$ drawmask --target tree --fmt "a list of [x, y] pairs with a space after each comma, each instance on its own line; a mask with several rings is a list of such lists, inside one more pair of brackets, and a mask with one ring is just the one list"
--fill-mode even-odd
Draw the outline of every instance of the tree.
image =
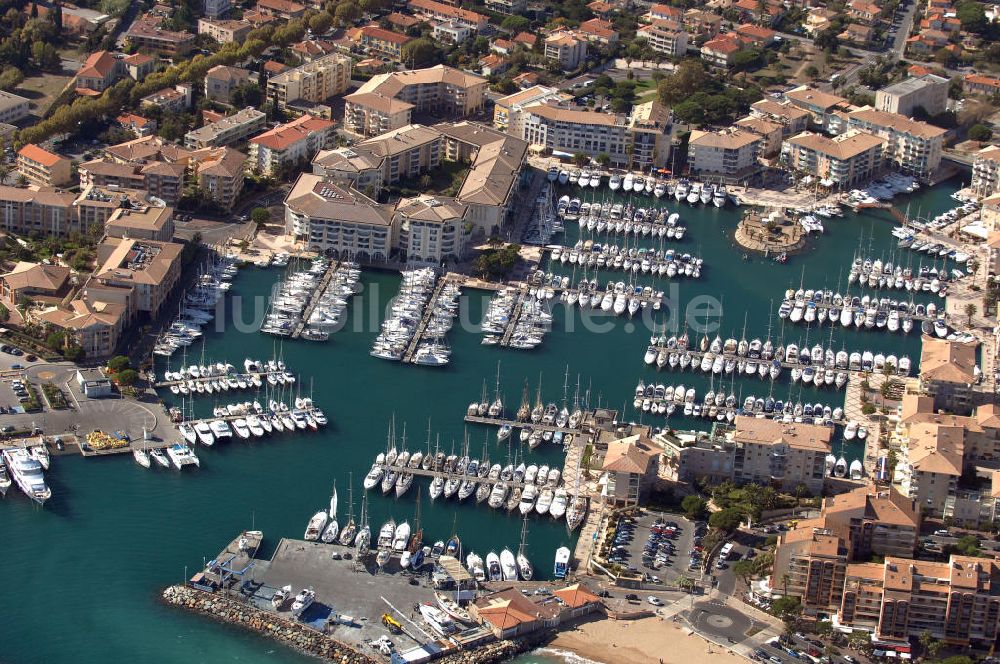
[[54, 5], [53, 11], [51, 17], [52, 23], [57, 36], [61, 36], [63, 28], [63, 20], [61, 3], [57, 2]]
[[754, 570], [754, 566], [752, 560], [741, 559], [733, 564], [732, 569], [733, 573], [738, 577], [743, 580], [743, 582], [749, 585], [750, 578], [753, 576]]
[[935, 639], [929, 643], [927, 647], [927, 651], [932, 657], [936, 658], [945, 645], [943, 641]]
[[9, 91], [13, 90], [24, 81], [24, 75], [17, 67], [11, 66], [4, 66], [0, 72], [0, 89]]
[[987, 28], [988, 24], [983, 7], [980, 3], [973, 1], [956, 3], [956, 15], [960, 22], [963, 29], [970, 32], [979, 33], [984, 32]]
[[586, 165], [589, 160], [589, 158], [586, 154], [581, 152], [578, 152], [574, 154], [572, 159], [574, 164], [578, 166], [582, 166]]
[[107, 364], [108, 369], [113, 373], [118, 373], [130, 367], [130, 359], [126, 356], [119, 355], [110, 359]]
[[798, 597], [790, 596], [783, 596], [775, 600], [772, 605], [772, 611], [776, 617], [783, 620], [787, 623], [794, 622], [802, 611], [801, 602]]
[[836, 27], [831, 27], [817, 34], [814, 40], [814, 45], [828, 52], [832, 52], [836, 50], [840, 43], [838, 36], [840, 28]]
[[355, 3], [350, 1], [346, 1], [337, 5], [334, 15], [342, 24], [348, 24], [352, 23], [360, 18], [362, 14], [361, 8]]
[[808, 65], [804, 71], [805, 75], [811, 79], [815, 79], [819, 74], [819, 68], [815, 65]]
[[132, 369], [126, 369], [118, 374], [117, 375], [117, 381], [119, 385], [126, 386], [134, 385], [138, 379], [138, 373]]
[[599, 153], [595, 159], [600, 166], [607, 166], [610, 162], [610, 157], [607, 153]]
[[0, 322], [6, 322], [9, 318], [9, 312], [8, 308], [4, 305], [0, 303]]
[[250, 219], [255, 223], [259, 225], [265, 225], [271, 220], [271, 213], [267, 208], [261, 207], [254, 207], [250, 214]]
[[712, 514], [709, 518], [709, 525], [719, 529], [727, 533], [731, 533], [738, 529], [742, 519], [742, 515], [736, 508], [727, 508]]
[[516, 34], [526, 30], [530, 27], [530, 20], [523, 16], [518, 16], [512, 15], [504, 18], [500, 25], [502, 29], [514, 34]]
[[989, 127], [983, 124], [975, 124], [968, 131], [968, 139], [987, 143], [991, 138], [993, 133]]
[[329, 30], [333, 22], [333, 18], [327, 12], [318, 12], [309, 19], [309, 27], [314, 34], [324, 34]]
[[977, 556], [980, 551], [980, 543], [978, 538], [974, 535], [963, 535], [954, 546], [954, 550], [962, 555], [969, 556]]
[[706, 509], [706, 501], [700, 497], [692, 494], [684, 497], [680, 503], [686, 517], [692, 520], [700, 519], [704, 516]]
[[964, 312], [967, 317], [967, 325], [971, 327], [972, 321], [973, 316], [977, 313], [978, 309], [976, 303], [971, 303], [966, 304], [964, 308]]
[[425, 37], [422, 37], [411, 41], [404, 44], [401, 50], [401, 61], [409, 68], [420, 68], [433, 66], [440, 63], [441, 57], [441, 52], [433, 41]]

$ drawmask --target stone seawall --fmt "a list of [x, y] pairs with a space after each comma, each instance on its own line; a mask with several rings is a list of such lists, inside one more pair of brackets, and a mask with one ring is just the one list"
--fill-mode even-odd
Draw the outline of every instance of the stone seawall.
[[233, 600], [224, 596], [209, 593], [184, 586], [169, 586], [162, 595], [165, 602], [273, 638], [298, 651], [342, 664], [375, 664], [380, 661], [362, 653], [349, 646], [298, 623]]
[[[383, 659], [377, 659], [358, 651], [353, 647], [329, 637], [299, 623], [234, 600], [228, 597], [209, 593], [185, 586], [174, 585], [166, 588], [161, 596], [166, 603], [234, 625], [280, 641], [285, 645], [303, 653], [341, 664], [382, 664]], [[497, 664], [542, 645], [552, 634], [541, 633], [530, 637], [513, 640], [496, 641], [475, 649], [454, 652], [436, 661], [440, 664]]]

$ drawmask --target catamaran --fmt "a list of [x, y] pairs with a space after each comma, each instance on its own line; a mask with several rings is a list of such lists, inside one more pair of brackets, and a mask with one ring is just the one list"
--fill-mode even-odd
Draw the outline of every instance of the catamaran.
[[174, 467], [179, 470], [188, 465], [192, 465], [200, 467], [200, 461], [191, 448], [187, 444], [181, 443], [176, 443], [166, 448], [166, 453]]

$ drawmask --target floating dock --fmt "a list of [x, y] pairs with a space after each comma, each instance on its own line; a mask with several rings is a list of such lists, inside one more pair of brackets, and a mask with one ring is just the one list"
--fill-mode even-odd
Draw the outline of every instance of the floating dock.
[[317, 285], [310, 294], [308, 303], [304, 309], [300, 318], [290, 334], [290, 338], [294, 339], [299, 338], [303, 331], [323, 293], [326, 289], [340, 265], [340, 261], [335, 260], [331, 260], [320, 280]]
[[423, 337], [429, 323], [433, 317], [437, 301], [446, 285], [452, 283], [449, 275], [447, 274], [438, 278], [435, 288], [424, 307], [420, 321], [412, 338], [403, 354], [402, 362], [407, 363], [412, 363], [417, 349]]

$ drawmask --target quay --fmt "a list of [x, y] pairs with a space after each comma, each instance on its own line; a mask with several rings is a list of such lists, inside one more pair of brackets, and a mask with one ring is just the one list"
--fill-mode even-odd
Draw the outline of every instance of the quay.
[[417, 348], [422, 340], [427, 327], [433, 316], [437, 301], [446, 285], [451, 283], [450, 275], [446, 274], [438, 279], [434, 290], [424, 307], [420, 321], [403, 355], [402, 360], [403, 363], [412, 363]]
[[296, 324], [289, 337], [293, 339], [299, 338], [319, 301], [321, 296], [326, 289], [340, 265], [340, 261], [336, 260], [331, 260], [324, 273], [314, 290], [310, 293], [308, 302], [299, 320]]

